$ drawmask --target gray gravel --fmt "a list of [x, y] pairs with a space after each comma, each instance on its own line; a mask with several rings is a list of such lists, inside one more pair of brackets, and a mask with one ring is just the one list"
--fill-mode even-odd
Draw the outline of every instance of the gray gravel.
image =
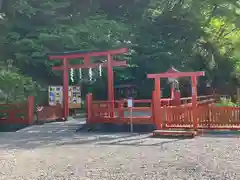
[[204, 180], [210, 180], [214, 179], [223, 180], [240, 179], [240, 156], [239, 147], [240, 145], [238, 137], [197, 137], [193, 139], [156, 139], [150, 138], [148, 134], [143, 135], [135, 134], [113, 134], [79, 133], [75, 133], [73, 126], [63, 127], [62, 129], [56, 126], [48, 125], [48, 129], [43, 125], [44, 132], [38, 132], [39, 127], [26, 131], [15, 133], [6, 133], [0, 134], [0, 180], [55, 180], [135, 180], [133, 179], [142, 180], [162, 180], [191, 180], [195, 179]]

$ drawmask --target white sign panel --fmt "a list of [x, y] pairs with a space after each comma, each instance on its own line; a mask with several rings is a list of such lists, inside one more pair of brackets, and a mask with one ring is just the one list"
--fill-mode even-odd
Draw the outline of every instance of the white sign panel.
[[129, 108], [133, 107], [133, 100], [132, 99], [128, 99], [127, 102], [128, 107], [131, 107]]
[[194, 96], [197, 92], [196, 91], [196, 87], [192, 87], [192, 93]]

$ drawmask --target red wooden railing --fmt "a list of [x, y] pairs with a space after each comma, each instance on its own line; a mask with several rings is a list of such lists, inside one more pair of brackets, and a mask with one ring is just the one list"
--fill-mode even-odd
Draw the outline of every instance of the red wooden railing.
[[[155, 114], [155, 112], [158, 112], [160, 107], [163, 126], [167, 128], [193, 128], [194, 124], [193, 117], [197, 118], [197, 124], [198, 128], [211, 128], [215, 127], [219, 128], [221, 123], [214, 127], [210, 122], [216, 122], [216, 118], [225, 126], [234, 122], [236, 124], [237, 121], [227, 121], [231, 123], [224, 123], [220, 120], [230, 116], [228, 112], [228, 116], [223, 111], [212, 105], [215, 101], [212, 96], [198, 96], [198, 104], [197, 108], [193, 110], [191, 103], [184, 104], [180, 106], [170, 106], [162, 104], [156, 108], [152, 107], [152, 100], [144, 99], [146, 100], [133, 100], [134, 107], [132, 109], [132, 122], [135, 124], [148, 124], [155, 123], [156, 118], [153, 116], [159, 117], [159, 114]], [[113, 102], [107, 101], [93, 101], [91, 93], [87, 97], [87, 123], [114, 123], [118, 124], [130, 122], [130, 116], [129, 109], [127, 106], [127, 100], [117, 101], [114, 102], [114, 107], [112, 107]], [[239, 119], [240, 117], [239, 113], [235, 112], [231, 115], [236, 119]], [[191, 100], [191, 98], [182, 98], [181, 101], [187, 100]], [[172, 102], [168, 99], [163, 99], [163, 102]], [[219, 113], [223, 117], [219, 118]], [[109, 114], [113, 113], [112, 118]]]
[[[113, 102], [109, 101], [92, 101], [92, 95], [88, 94], [86, 99], [87, 109], [87, 122], [90, 123], [113, 123], [120, 124], [129, 123], [131, 118], [130, 119], [130, 114], [129, 109], [127, 106], [127, 100], [115, 101], [114, 104], [114, 109], [112, 106]], [[132, 122], [136, 124], [138, 123], [143, 124], [151, 124], [151, 110], [152, 112], [151, 104], [151, 100], [133, 100], [134, 107], [132, 109], [133, 116], [132, 118]], [[113, 115], [113, 117], [111, 117], [111, 112]], [[146, 115], [144, 114], [147, 113]]]
[[[202, 102], [215, 101], [216, 100], [216, 96], [214, 95], [207, 95], [205, 96], [198, 96], [197, 99], [198, 102]], [[192, 97], [185, 97], [181, 98], [181, 104], [190, 104], [192, 99]]]
[[[240, 129], [240, 107], [219, 107], [212, 105], [203, 105], [205, 106], [201, 106], [197, 107], [197, 112], [196, 116], [198, 121], [198, 128], [201, 129]], [[179, 107], [164, 107], [162, 108], [164, 113], [165, 123], [164, 121], [166, 129], [167, 128], [193, 128], [193, 111], [192, 107], [186, 106], [183, 106]]]
[[193, 128], [193, 110], [191, 106], [180, 106], [176, 107], [162, 107], [161, 113], [162, 111], [163, 126], [165, 126], [167, 128], [173, 128], [182, 127], [189, 128]]
[[37, 118], [38, 122], [47, 122], [51, 121], [62, 120], [63, 116], [63, 109], [61, 105], [62, 104], [58, 104], [54, 106], [39, 106], [37, 110]]
[[207, 106], [203, 106], [198, 109], [199, 123], [199, 128], [216, 129], [240, 129], [240, 107], [228, 107]]
[[29, 125], [33, 123], [34, 117], [34, 98], [35, 97], [31, 96], [29, 98], [28, 96], [28, 101], [26, 103], [14, 104], [0, 104], [0, 124], [22, 124]]

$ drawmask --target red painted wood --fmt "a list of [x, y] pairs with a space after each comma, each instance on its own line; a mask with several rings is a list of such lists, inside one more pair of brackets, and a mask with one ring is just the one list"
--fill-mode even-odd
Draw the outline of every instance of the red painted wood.
[[[91, 64], [90, 59], [90, 57], [97, 56], [107, 56], [108, 58], [106, 63], [104, 63], [104, 67], [107, 67], [108, 71], [108, 99], [109, 101], [113, 101], [112, 106], [109, 106], [110, 109], [112, 109], [111, 116], [113, 116], [114, 112], [113, 113], [114, 107], [114, 98], [113, 77], [113, 72], [112, 68], [115, 66], [127, 66], [126, 62], [120, 62], [112, 60], [112, 55], [121, 54], [128, 52], [128, 48], [121, 48], [121, 49], [105, 51], [101, 52], [93, 52], [75, 53], [66, 55], [62, 55], [58, 56], [59, 55], [53, 56], [49, 56], [49, 59], [53, 60], [54, 59], [59, 59], [63, 60], [63, 65], [58, 67], [53, 67], [53, 70], [63, 70], [63, 95], [64, 93], [63, 104], [64, 118], [67, 119], [69, 112], [68, 103], [69, 105], [68, 98], [68, 70], [72, 68], [85, 68], [98, 67], [101, 63], [97, 63]], [[68, 64], [68, 60], [78, 58], [83, 56], [84, 60], [84, 64], [82, 65], [70, 65]]]
[[49, 58], [50, 60], [59, 59], [74, 59], [82, 57], [87, 57], [102, 56], [106, 56], [110, 54], [111, 55], [123, 54], [128, 52], [128, 49], [126, 48], [122, 48], [118, 49], [105, 51], [93, 52], [77, 53], [70, 54], [66, 55], [59, 55], [53, 56], [55, 55], [50, 55]]
[[88, 125], [91, 121], [92, 117], [92, 104], [93, 106], [92, 99], [92, 93], [88, 93], [86, 97], [86, 111], [87, 119], [87, 123]]
[[119, 101], [118, 104], [118, 116], [121, 118], [125, 117], [124, 116], [124, 101]]
[[204, 76], [205, 74], [205, 72], [203, 71], [199, 71], [201, 72], [181, 72], [171, 73], [165, 72], [167, 73], [152, 74], [148, 74], [147, 77], [152, 79], [159, 78], [174, 78], [187, 77], [200, 76]]
[[61, 105], [59, 104], [58, 104], [54, 106], [45, 106], [41, 107], [41, 110], [37, 112], [37, 118], [39, 122], [47, 122], [51, 121], [62, 120], [63, 116], [63, 109]]
[[197, 120], [198, 122], [197, 111], [197, 78], [196, 76], [192, 76], [191, 78], [192, 82], [192, 99], [191, 101], [193, 109], [193, 118], [194, 124], [194, 128], [196, 131], [198, 127], [198, 123]]
[[114, 115], [114, 83], [113, 70], [112, 57], [109, 53], [107, 57], [107, 61], [108, 65], [107, 63], [108, 80], [108, 101], [111, 101], [111, 106], [109, 107], [111, 111], [110, 113], [110, 117], [113, 117]]
[[21, 124], [28, 125], [32, 123], [33, 122], [34, 114], [34, 97], [31, 96], [27, 99], [29, 100], [25, 103], [19, 104], [0, 104], [0, 110], [1, 108], [0, 115], [0, 123], [9, 124]]
[[29, 96], [28, 99], [28, 108], [26, 120], [28, 125], [29, 123], [29, 125], [33, 123], [34, 119], [34, 106], [35, 108], [34, 100], [34, 96]]
[[67, 119], [67, 118], [69, 115], [69, 102], [68, 89], [69, 85], [68, 72], [67, 68], [68, 66], [68, 62], [66, 58], [63, 61], [63, 65], [65, 69], [64, 68], [63, 75], [63, 116], [66, 121]]
[[[106, 67], [108, 66], [106, 62], [105, 63], [101, 64], [103, 63], [97, 63], [91, 64], [93, 63], [87, 64], [80, 64], [72, 65], [68, 65], [67, 69], [70, 70], [72, 67], [72, 69], [87, 68], [97, 68], [101, 65], [102, 67]], [[114, 67], [118, 67], [123, 66], [121, 67], [126, 67], [129, 65], [125, 62], [127, 61], [118, 61], [112, 60], [112, 66]], [[52, 70], [63, 70], [66, 68], [63, 66], [54, 66], [53, 65]]]
[[[197, 110], [195, 115], [198, 119], [197, 129], [206, 129], [213, 130], [217, 129], [230, 130], [236, 130], [240, 129], [240, 107], [218, 107], [211, 105], [212, 101], [205, 100], [198, 102]], [[194, 107], [188, 105], [184, 105], [175, 107], [160, 107], [163, 113], [162, 115], [165, 120], [165, 128], [172, 129], [194, 129], [194, 118], [193, 120]], [[120, 106], [121, 105], [116, 106], [115, 112], [122, 112], [120, 113], [115, 113], [114, 117], [110, 117], [110, 113], [109, 106], [113, 103], [110, 101], [92, 101], [92, 114], [91, 123], [108, 123], [125, 124], [130, 122], [130, 118], [123, 115], [118, 115], [128, 108]], [[155, 104], [153, 100], [155, 99], [156, 103], [160, 103], [154, 96], [153, 92], [152, 105], [149, 107], [134, 107], [132, 111], [146, 111], [148, 112], [152, 110], [152, 116], [140, 116], [133, 117], [133, 124], [145, 124], [154, 123], [155, 118], [154, 116], [156, 112], [154, 105]], [[138, 100], [137, 99], [136, 103], [141, 103], [141, 100]], [[118, 104], [125, 101], [117, 101]], [[150, 100], [142, 100], [145, 102]], [[199, 96], [197, 99], [201, 99]]]
[[155, 126], [156, 124], [156, 105], [157, 101], [156, 103], [156, 97], [155, 99], [156, 95], [155, 96], [156, 92], [155, 90], [153, 91], [152, 92], [152, 121]]

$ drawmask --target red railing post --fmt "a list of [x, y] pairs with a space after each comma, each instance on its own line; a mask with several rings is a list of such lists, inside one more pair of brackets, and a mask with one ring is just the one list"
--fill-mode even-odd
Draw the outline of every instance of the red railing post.
[[192, 98], [191, 102], [192, 104], [193, 118], [193, 122], [194, 130], [197, 130], [198, 128], [198, 118], [197, 113], [198, 115], [197, 110], [198, 112], [197, 106], [198, 102], [197, 104], [197, 78], [196, 76], [192, 76], [191, 78], [192, 82]]
[[107, 70], [108, 76], [107, 74], [108, 80], [108, 101], [110, 101], [110, 117], [114, 117], [115, 108], [114, 105], [115, 105], [114, 100], [114, 81], [112, 63], [112, 56], [109, 54], [107, 57]]
[[124, 116], [124, 101], [119, 101], [118, 104], [118, 116], [121, 118], [125, 117]]
[[35, 108], [34, 101], [34, 96], [30, 96], [28, 97], [27, 106], [27, 112], [26, 123], [29, 125], [33, 123], [34, 119], [34, 106]]
[[7, 122], [10, 123], [16, 123], [16, 112], [14, 112], [18, 109], [16, 107], [15, 109], [13, 105], [9, 105], [7, 111], [8, 116], [7, 114], [8, 118], [7, 116]]
[[155, 91], [152, 91], [152, 121], [154, 125], [156, 125], [155, 118]]
[[160, 101], [161, 102], [159, 99], [159, 96], [156, 90], [153, 91], [152, 108], [153, 106], [152, 110], [153, 122], [156, 126], [157, 128], [157, 130], [161, 130], [162, 128], [162, 113]]
[[88, 93], [86, 97], [86, 122], [87, 124], [91, 122], [92, 114], [92, 105], [93, 107], [92, 100], [92, 93]]
[[181, 104], [181, 96], [180, 91], [175, 91], [174, 94], [175, 92], [174, 99], [174, 105], [176, 106], [180, 106]]

